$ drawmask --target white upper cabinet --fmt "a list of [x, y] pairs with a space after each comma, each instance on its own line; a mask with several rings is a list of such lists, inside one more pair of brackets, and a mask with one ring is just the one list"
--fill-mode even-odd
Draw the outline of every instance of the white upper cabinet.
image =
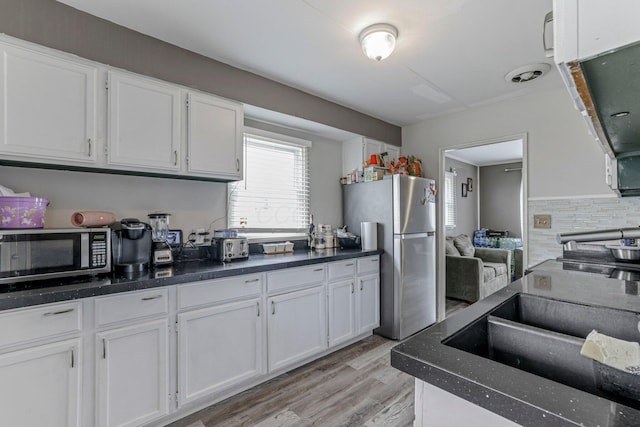
[[640, 3], [636, 0], [617, 0], [613, 1], [591, 0], [554, 0], [553, 4], [554, 40], [554, 61], [559, 64], [567, 61], [587, 59], [608, 51], [640, 40], [640, 27], [637, 23], [637, 19], [640, 14]]
[[132, 74], [113, 71], [108, 72], [108, 153], [107, 164], [111, 167], [131, 169], [141, 168], [159, 172], [178, 172], [180, 168], [180, 88], [174, 85]]
[[365, 137], [358, 137], [343, 142], [342, 148], [343, 156], [343, 176], [349, 175], [352, 171], [356, 170], [363, 171], [363, 163], [369, 161], [371, 154], [378, 154], [387, 152], [389, 160], [397, 161], [400, 155], [400, 147], [392, 145]]
[[240, 103], [192, 90], [183, 86], [114, 68], [6, 36], [0, 35], [0, 162], [25, 162], [37, 165], [64, 165], [84, 170], [99, 169], [121, 173], [127, 171], [142, 175], [171, 175], [219, 181], [241, 180], [243, 172], [243, 109]]
[[189, 175], [203, 176], [224, 179], [237, 180], [242, 178], [242, 162], [243, 109], [240, 104], [221, 98], [200, 93], [189, 92], [187, 104], [188, 108], [187, 155], [187, 171]]
[[97, 157], [96, 140], [96, 92], [97, 67], [62, 54], [56, 55], [0, 43], [1, 64], [0, 69], [0, 159], [54, 164], [75, 164], [81, 166], [94, 166]]

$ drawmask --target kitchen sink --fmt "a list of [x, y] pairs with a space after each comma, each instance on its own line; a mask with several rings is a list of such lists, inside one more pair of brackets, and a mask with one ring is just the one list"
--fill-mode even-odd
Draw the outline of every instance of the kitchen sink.
[[624, 310], [573, 303], [525, 294], [517, 294], [486, 315], [444, 340], [443, 344], [537, 375], [640, 410], [640, 376], [614, 369], [581, 355], [580, 350], [587, 335], [594, 329], [603, 334], [628, 341], [640, 341], [640, 313]]

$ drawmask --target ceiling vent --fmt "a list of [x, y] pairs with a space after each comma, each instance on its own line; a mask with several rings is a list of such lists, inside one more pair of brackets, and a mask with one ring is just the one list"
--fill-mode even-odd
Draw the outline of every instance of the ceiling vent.
[[539, 64], [534, 64], [522, 66], [517, 68], [510, 72], [505, 76], [505, 80], [509, 82], [516, 83], [523, 83], [528, 82], [540, 77], [550, 70], [550, 65], [545, 63], [541, 63]]

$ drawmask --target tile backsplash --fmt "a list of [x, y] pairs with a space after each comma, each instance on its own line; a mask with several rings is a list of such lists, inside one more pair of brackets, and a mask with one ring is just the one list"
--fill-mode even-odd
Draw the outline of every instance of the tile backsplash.
[[[635, 227], [640, 225], [640, 198], [620, 198], [604, 196], [589, 198], [537, 199], [530, 199], [528, 203], [528, 265], [532, 266], [547, 259], [559, 257], [562, 253], [562, 246], [556, 242], [556, 234], [565, 232], [622, 227]], [[551, 229], [533, 228], [533, 215], [551, 215]]]

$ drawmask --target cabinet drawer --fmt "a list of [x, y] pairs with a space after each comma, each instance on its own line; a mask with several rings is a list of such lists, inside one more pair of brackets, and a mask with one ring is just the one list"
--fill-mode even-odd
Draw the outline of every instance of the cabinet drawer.
[[41, 339], [72, 332], [80, 332], [82, 315], [80, 301], [58, 304], [51, 304], [5, 313], [0, 315], [0, 346], [17, 344], [37, 339]]
[[223, 279], [208, 280], [185, 285], [180, 285], [177, 290], [178, 300], [178, 308], [183, 309], [198, 306], [217, 303], [249, 297], [256, 296], [260, 296], [261, 292], [262, 284], [261, 274], [252, 274]]
[[328, 266], [328, 280], [332, 281], [337, 279], [354, 277], [356, 270], [356, 260], [351, 259], [351, 260], [338, 261], [329, 263]]
[[371, 273], [375, 273], [379, 271], [379, 256], [369, 257], [361, 258], [357, 260], [357, 271], [358, 275], [366, 274]]
[[122, 321], [136, 319], [154, 315], [168, 314], [168, 292], [166, 288], [154, 289], [134, 292], [105, 297], [100, 297], [95, 299], [95, 317], [96, 327], [102, 326]]
[[324, 282], [325, 278], [325, 264], [316, 264], [308, 266], [292, 268], [288, 268], [267, 273], [267, 285], [268, 293], [272, 294], [281, 291], [305, 287], [309, 285]]

